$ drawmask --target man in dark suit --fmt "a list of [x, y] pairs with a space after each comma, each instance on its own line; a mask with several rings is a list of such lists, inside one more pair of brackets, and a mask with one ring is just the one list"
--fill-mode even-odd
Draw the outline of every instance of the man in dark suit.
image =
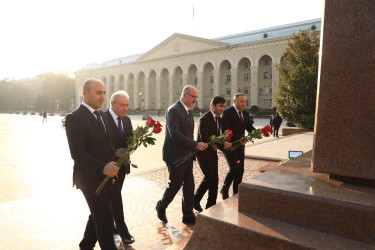
[[192, 169], [193, 167], [193, 157], [189, 159], [177, 167], [174, 163], [195, 150], [203, 151], [208, 147], [207, 143], [197, 142], [193, 140], [194, 124], [193, 117], [189, 109], [189, 108], [193, 106], [198, 97], [198, 92], [195, 87], [188, 85], [183, 88], [180, 100], [179, 100], [168, 108], [166, 112], [166, 126], [165, 139], [163, 147], [163, 159], [166, 163], [169, 171], [169, 182], [162, 198], [156, 205], [157, 215], [160, 220], [167, 223], [167, 218], [165, 213], [168, 206], [170, 204], [183, 184], [183, 191], [182, 210], [183, 214], [182, 223], [195, 223], [196, 218], [193, 212], [194, 178]]
[[279, 137], [278, 135], [279, 129], [281, 125], [283, 120], [282, 119], [278, 113], [277, 113], [275, 118], [273, 120], [273, 126], [274, 128], [273, 133], [273, 137]]
[[[208, 189], [208, 197], [206, 205], [206, 209], [216, 204], [218, 188], [218, 163], [217, 148], [208, 147], [205, 151], [198, 152], [197, 157], [200, 167], [204, 175], [204, 178], [197, 190], [194, 196], [194, 208], [199, 212], [204, 211], [199, 203]], [[204, 142], [208, 143], [210, 141], [209, 137], [213, 135], [217, 136], [221, 135], [221, 128], [222, 122], [220, 117], [223, 113], [225, 106], [226, 99], [220, 96], [216, 96], [212, 98], [210, 105], [211, 110], [209, 111], [201, 117], [198, 123], [198, 131], [197, 142]], [[231, 144], [227, 142], [223, 145], [217, 145], [221, 150], [229, 148]]]
[[113, 216], [111, 210], [111, 203], [112, 181], [108, 182], [102, 191], [98, 196], [94, 193], [106, 176], [113, 177], [118, 174], [119, 169], [113, 161], [114, 149], [111, 138], [107, 117], [99, 110], [103, 103], [106, 91], [105, 86], [102, 81], [95, 79], [87, 79], [83, 86], [83, 101], [79, 108], [67, 115], [65, 127], [71, 155], [74, 161], [73, 178], [73, 186], [81, 190], [87, 202], [91, 213], [87, 223], [83, 238], [79, 245], [80, 249], [94, 249], [97, 240], [102, 249], [117, 249], [114, 240], [112, 232], [113, 222]]
[[[130, 118], [126, 115], [128, 110], [129, 102], [129, 95], [124, 91], [116, 91], [111, 97], [111, 108], [105, 112], [107, 116], [114, 144], [115, 149], [122, 149], [128, 147], [126, 140], [128, 137], [132, 136], [132, 126]], [[135, 241], [133, 236], [130, 234], [124, 219], [123, 204], [121, 192], [122, 188], [125, 178], [126, 174], [130, 174], [130, 166], [128, 163], [126, 166], [122, 166], [118, 173], [118, 180], [114, 183], [113, 188], [112, 206], [114, 219], [117, 229], [122, 239], [125, 244], [131, 244]], [[115, 157], [116, 162], [119, 158]]]
[[[233, 135], [231, 141], [235, 141], [244, 136], [245, 136], [245, 130], [251, 131], [256, 129], [252, 126], [253, 122], [250, 118], [249, 114], [244, 109], [246, 105], [246, 101], [247, 99], [245, 95], [241, 93], [238, 93], [234, 95], [232, 107], [224, 111], [222, 121], [222, 131], [229, 129], [233, 132]], [[228, 163], [230, 169], [224, 181], [224, 184], [221, 190], [222, 198], [226, 200], [229, 196], [229, 188], [233, 181], [233, 195], [238, 193], [238, 186], [242, 181], [244, 170], [244, 165], [245, 147], [246, 141], [241, 146], [236, 149], [232, 152], [228, 151], [224, 151], [224, 155]]]

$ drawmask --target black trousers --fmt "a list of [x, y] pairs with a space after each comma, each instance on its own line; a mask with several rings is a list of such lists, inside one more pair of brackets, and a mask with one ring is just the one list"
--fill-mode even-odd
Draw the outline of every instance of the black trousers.
[[86, 189], [80, 188], [86, 200], [89, 207], [91, 213], [88, 220], [84, 234], [83, 238], [79, 245], [80, 249], [93, 249], [97, 241], [99, 241], [100, 248], [104, 250], [116, 250], [116, 248], [113, 236], [113, 217], [111, 209], [111, 198], [112, 184], [108, 183], [101, 192], [99, 196], [97, 196], [92, 189]]
[[273, 132], [273, 136], [276, 137], [274, 136], [278, 137], [278, 134], [280, 126], [275, 126]]
[[121, 237], [123, 237], [129, 233], [127, 226], [125, 222], [123, 208], [123, 204], [121, 192], [126, 175], [125, 176], [125, 171], [121, 171], [122, 170], [124, 170], [123, 168], [120, 170], [121, 172], [118, 175], [119, 179], [113, 184], [112, 199], [112, 204], [111, 202], [112, 208], [113, 218]]
[[160, 205], [162, 209], [166, 209], [173, 200], [175, 196], [182, 186], [183, 190], [182, 208], [183, 216], [189, 216], [193, 215], [193, 202], [194, 192], [195, 184], [194, 186], [193, 165], [193, 160], [189, 160], [188, 160], [177, 167], [170, 163], [166, 162], [168, 168], [169, 174], [169, 179], [168, 186], [165, 191], [161, 200]]
[[199, 203], [207, 191], [208, 189], [208, 197], [206, 205], [206, 209], [216, 204], [217, 197], [218, 191], [218, 163], [217, 159], [204, 157], [199, 157], [198, 155], [197, 159], [204, 176], [203, 180], [196, 191], [194, 197], [194, 202], [198, 202]]
[[224, 155], [226, 159], [229, 166], [229, 171], [226, 176], [224, 182], [222, 189], [221, 188], [222, 193], [228, 194], [230, 186], [233, 181], [233, 195], [238, 193], [238, 186], [242, 181], [243, 176], [244, 172], [244, 146], [241, 146], [232, 152], [224, 151]]

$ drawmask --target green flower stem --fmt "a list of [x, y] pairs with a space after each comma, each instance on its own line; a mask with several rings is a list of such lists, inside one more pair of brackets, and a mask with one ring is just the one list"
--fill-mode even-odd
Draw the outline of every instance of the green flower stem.
[[[122, 167], [125, 160], [129, 158], [132, 153], [140, 146], [143, 144], [144, 140], [153, 135], [153, 130], [152, 132], [141, 135], [140, 139], [139, 137], [135, 146], [132, 146], [132, 149], [129, 151], [124, 153], [119, 159], [116, 163], [116, 167], [117, 165], [120, 169]], [[106, 176], [105, 178], [97, 189], [96, 188], [95, 194], [98, 196], [106, 184], [112, 177]], [[148, 125], [147, 127], [149, 128]]]
[[[215, 147], [217, 143], [223, 144], [224, 143], [227, 136], [227, 133], [226, 133], [221, 136], [217, 137], [216, 137], [209, 142], [208, 141], [208, 146]], [[191, 157], [195, 155], [195, 154], [199, 152], [199, 150], [197, 150], [187, 155], [173, 163], [174, 164], [178, 164], [174, 167], [176, 167], [180, 165]]]
[[193, 152], [180, 159], [173, 163], [174, 164], [178, 164], [174, 167], [176, 167], [180, 165], [191, 157], [195, 155], [199, 150], [197, 150]]

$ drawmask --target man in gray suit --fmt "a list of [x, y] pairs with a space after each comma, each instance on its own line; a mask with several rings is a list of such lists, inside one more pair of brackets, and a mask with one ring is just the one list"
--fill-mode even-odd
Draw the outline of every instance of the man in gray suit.
[[167, 165], [169, 173], [169, 182], [167, 187], [161, 200], [159, 200], [156, 206], [157, 214], [158, 218], [165, 223], [168, 221], [165, 213], [168, 206], [172, 201], [183, 184], [183, 189], [182, 210], [183, 214], [182, 223], [195, 223], [196, 218], [193, 212], [194, 182], [193, 169], [193, 157], [189, 159], [177, 167], [174, 163], [181, 158], [196, 150], [204, 151], [207, 147], [207, 143], [194, 141], [193, 139], [194, 125], [194, 120], [189, 108], [193, 106], [198, 97], [198, 92], [196, 88], [190, 85], [186, 85], [183, 89], [180, 100], [179, 100], [168, 108], [166, 112], [166, 122], [165, 139], [163, 147], [163, 159]]

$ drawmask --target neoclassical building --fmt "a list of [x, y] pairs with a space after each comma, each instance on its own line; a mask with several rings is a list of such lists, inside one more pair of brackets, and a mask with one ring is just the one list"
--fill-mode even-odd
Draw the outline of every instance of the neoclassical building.
[[94, 64], [88, 65], [76, 72], [76, 103], [78, 107], [82, 100], [82, 85], [86, 79], [94, 77], [100, 79], [105, 83], [108, 95], [103, 108], [108, 108], [111, 94], [118, 90], [126, 90], [130, 96], [130, 109], [165, 109], [179, 98], [183, 87], [190, 84], [198, 88], [199, 96], [196, 106], [202, 109], [208, 109], [211, 98], [216, 95], [224, 96], [227, 100], [227, 106], [231, 105], [231, 99], [234, 93], [241, 92], [247, 96], [247, 109], [256, 104], [260, 109], [272, 109], [274, 105], [274, 98], [279, 82], [279, 76], [275, 68], [275, 64], [283, 64], [282, 58], [291, 35], [305, 29], [321, 30], [321, 19], [316, 19], [238, 34], [212, 39], [207, 39], [181, 34], [174, 34], [144, 54], [129, 56], [107, 61], [101, 64]]

